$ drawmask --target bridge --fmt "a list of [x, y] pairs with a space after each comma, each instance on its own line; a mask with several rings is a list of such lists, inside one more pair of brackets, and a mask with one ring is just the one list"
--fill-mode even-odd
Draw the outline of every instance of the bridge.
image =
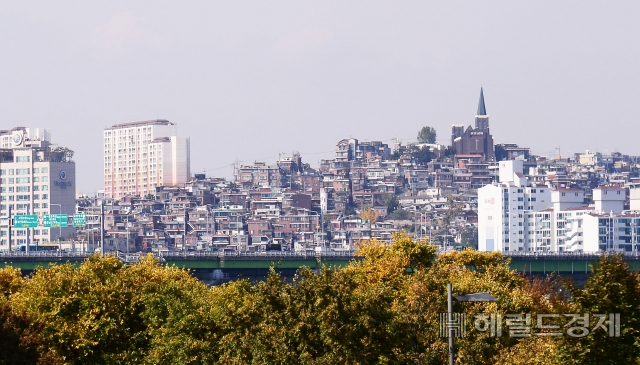
[[[197, 252], [179, 251], [161, 254], [157, 256], [162, 263], [188, 269], [220, 270], [267, 269], [273, 265], [281, 269], [297, 269], [303, 266], [317, 268], [323, 265], [344, 267], [352, 260], [360, 259], [351, 252], [316, 252], [312, 251], [302, 252], [221, 252]], [[599, 260], [603, 253], [544, 253], [510, 252], [502, 254], [506, 258], [511, 258], [510, 267], [519, 272], [525, 272], [533, 274], [544, 274], [555, 272], [563, 274], [586, 273], [590, 271], [590, 265]], [[25, 270], [33, 270], [41, 266], [46, 267], [50, 265], [69, 262], [78, 265], [93, 254], [89, 253], [44, 251], [27, 253], [26, 252], [0, 253], [0, 267], [12, 266]], [[640, 270], [640, 255], [636, 253], [624, 253], [624, 259], [630, 266], [631, 270]], [[118, 253], [117, 255], [124, 263], [135, 263], [145, 254], [130, 254]]]

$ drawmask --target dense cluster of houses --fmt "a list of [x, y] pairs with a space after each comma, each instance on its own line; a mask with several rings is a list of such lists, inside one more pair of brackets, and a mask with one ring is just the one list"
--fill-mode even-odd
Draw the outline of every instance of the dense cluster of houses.
[[[444, 246], [477, 246], [478, 201], [476, 189], [497, 181], [497, 161], [488, 161], [481, 155], [447, 155], [445, 146], [425, 144], [403, 146], [399, 140], [391, 148], [383, 142], [360, 142], [355, 139], [345, 139], [337, 142], [334, 159], [321, 161], [319, 168], [315, 169], [304, 163], [299, 153], [279, 159], [273, 166], [260, 162], [236, 167], [233, 181], [196, 174], [193, 179], [182, 186], [161, 186], [148, 196], [129, 196], [118, 200], [82, 197], [78, 199], [78, 211], [87, 213], [88, 227], [79, 230], [67, 249], [92, 250], [100, 239], [99, 219], [104, 208], [105, 236], [105, 249], [126, 251], [173, 250], [212, 250], [253, 251], [279, 250], [302, 251], [352, 251], [358, 241], [373, 238], [389, 241], [395, 232], [406, 231], [419, 239], [428, 239]], [[522, 161], [530, 182], [552, 188], [575, 188], [584, 191], [588, 200], [592, 188], [612, 184], [623, 186], [640, 182], [637, 171], [638, 158], [615, 153], [606, 156], [598, 153], [577, 154], [569, 158], [548, 159], [529, 155], [528, 149], [510, 145], [496, 145], [497, 157]], [[410, 150], [429, 149], [431, 161], [416, 160]], [[375, 211], [374, 219], [361, 213], [367, 210]]]

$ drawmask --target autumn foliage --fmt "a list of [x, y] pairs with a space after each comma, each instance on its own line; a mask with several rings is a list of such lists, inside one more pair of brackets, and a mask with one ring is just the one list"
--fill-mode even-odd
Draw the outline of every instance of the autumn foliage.
[[455, 302], [454, 311], [462, 313], [621, 313], [622, 330], [619, 339], [598, 335], [581, 338], [535, 336], [541, 331], [533, 326], [530, 338], [492, 337], [468, 324], [466, 337], [456, 338], [458, 364], [637, 364], [639, 359], [640, 291], [637, 273], [631, 272], [619, 256], [607, 256], [593, 268], [592, 276], [583, 288], [552, 279], [530, 279], [510, 270], [506, 259], [496, 253], [481, 253], [470, 250], [436, 255], [435, 247], [399, 233], [390, 245], [375, 240], [359, 244], [359, 257], [344, 268], [300, 269], [293, 282], [285, 282], [274, 267], [267, 279], [257, 282], [242, 280], [209, 288], [184, 270], [160, 265], [151, 255], [135, 265], [125, 266], [115, 257], [91, 257], [80, 266], [58, 265], [40, 269], [25, 279], [17, 269], [0, 268], [0, 340], [0, 364], [447, 364], [447, 338], [440, 337], [440, 313], [446, 312], [446, 283], [452, 283], [455, 295], [487, 291], [497, 297], [499, 302]]

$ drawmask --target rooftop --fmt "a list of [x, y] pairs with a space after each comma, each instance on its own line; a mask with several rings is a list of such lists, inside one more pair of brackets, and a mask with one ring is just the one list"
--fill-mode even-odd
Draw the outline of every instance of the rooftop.
[[107, 130], [114, 129], [126, 128], [143, 126], [154, 125], [174, 125], [174, 123], [170, 122], [167, 120], [162, 119], [159, 119], [155, 120], [141, 121], [128, 123], [114, 124], [112, 127], [106, 128]]

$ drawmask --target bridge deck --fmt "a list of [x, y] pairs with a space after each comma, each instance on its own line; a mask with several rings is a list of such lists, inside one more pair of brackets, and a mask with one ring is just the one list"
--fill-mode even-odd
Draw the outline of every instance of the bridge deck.
[[[244, 253], [221, 255], [217, 253], [205, 252], [180, 252], [160, 255], [160, 260], [167, 265], [173, 265], [184, 268], [195, 269], [263, 269], [275, 265], [281, 268], [298, 268], [304, 266], [315, 268], [320, 265], [337, 266], [343, 267], [351, 261], [361, 259], [348, 252], [314, 253], [279, 252], [257, 253]], [[559, 254], [550, 254], [512, 253], [504, 257], [511, 259], [510, 268], [520, 272], [524, 271], [532, 273], [549, 273], [553, 272], [568, 273], [589, 272], [592, 264], [600, 259], [601, 254], [583, 253]], [[12, 266], [27, 270], [33, 270], [39, 267], [46, 267], [52, 264], [64, 263], [68, 262], [78, 265], [92, 254], [86, 253], [47, 252], [0, 254], [0, 267]], [[626, 254], [623, 259], [629, 264], [631, 270], [640, 270], [640, 255]], [[141, 255], [134, 255], [118, 254], [121, 260], [129, 263], [136, 262]]]

